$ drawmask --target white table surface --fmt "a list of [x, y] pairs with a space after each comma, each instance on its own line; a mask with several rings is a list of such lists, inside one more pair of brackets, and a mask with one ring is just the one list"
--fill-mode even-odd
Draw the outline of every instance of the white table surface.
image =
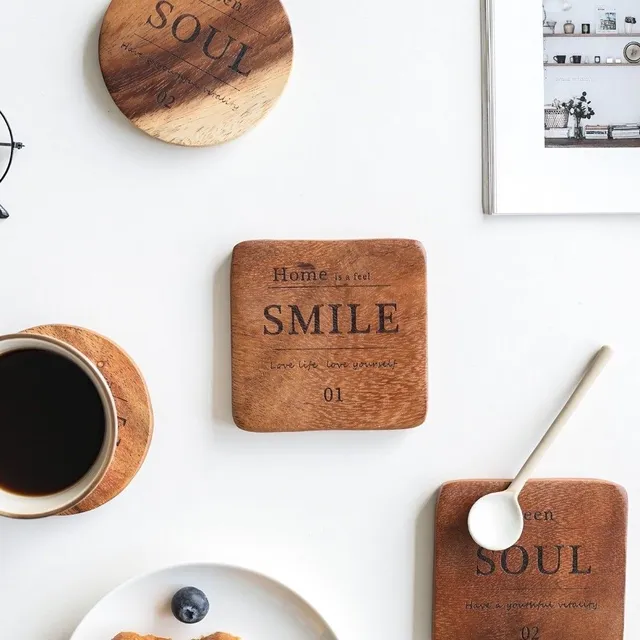
[[[307, 597], [329, 620], [341, 640], [429, 639], [434, 496], [442, 481], [513, 475], [555, 414], [591, 353], [605, 341], [616, 348], [616, 357], [539, 469], [539, 476], [596, 477], [620, 482], [628, 488], [631, 508], [626, 637], [640, 635], [639, 527], [639, 470], [640, 305], [638, 292], [640, 217], [486, 219], [481, 215], [479, 11], [476, 0], [464, 0], [444, 13], [429, 3], [347, 0], [337, 4], [287, 0], [297, 44], [296, 66], [286, 94], [269, 118], [244, 138], [221, 148], [188, 150], [159, 143], [134, 129], [113, 105], [102, 83], [97, 61], [97, 35], [106, 0], [4, 1], [0, 18], [0, 105], [27, 146], [0, 192], [13, 218], [0, 224], [0, 332], [7, 333], [42, 323], [61, 322], [86, 326], [114, 338], [133, 355], [145, 374], [155, 404], [156, 434], [145, 466], [126, 492], [107, 506], [87, 515], [32, 522], [0, 520], [0, 637], [4, 640], [66, 640], [87, 610], [115, 585], [135, 574], [176, 562], [201, 559], [241, 564], [275, 576]], [[228, 298], [229, 257], [234, 243], [251, 238], [357, 238], [362, 237], [414, 237], [426, 244], [429, 262], [431, 407], [426, 425], [412, 432], [255, 435], [239, 431], [231, 421]]]

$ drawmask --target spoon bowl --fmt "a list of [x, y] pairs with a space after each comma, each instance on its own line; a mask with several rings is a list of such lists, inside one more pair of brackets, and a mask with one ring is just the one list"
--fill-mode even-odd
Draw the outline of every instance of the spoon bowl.
[[521, 537], [524, 527], [524, 520], [517, 496], [511, 491], [507, 490], [502, 492], [489, 494], [481, 498], [473, 505], [468, 517], [468, 526], [472, 539], [482, 548], [492, 551], [502, 551], [516, 544]]

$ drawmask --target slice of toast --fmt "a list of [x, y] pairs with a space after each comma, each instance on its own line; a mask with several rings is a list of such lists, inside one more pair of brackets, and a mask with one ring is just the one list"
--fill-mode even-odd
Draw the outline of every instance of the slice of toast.
[[130, 632], [122, 632], [113, 638], [113, 640], [170, 640], [168, 639], [159, 637], [151, 635], [147, 635], [143, 636], [136, 633]]
[[[122, 632], [113, 638], [113, 640], [170, 640], [165, 638], [161, 638], [156, 636], [150, 635], [143, 636], [132, 632]], [[202, 638], [202, 640], [241, 640], [240, 638], [221, 632], [217, 632], [213, 634]]]

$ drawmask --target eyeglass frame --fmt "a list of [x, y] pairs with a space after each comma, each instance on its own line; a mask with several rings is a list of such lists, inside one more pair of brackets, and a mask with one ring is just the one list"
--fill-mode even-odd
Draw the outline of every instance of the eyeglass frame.
[[[24, 144], [20, 142], [16, 142], [13, 133], [13, 131], [4, 113], [0, 109], [0, 117], [5, 124], [9, 133], [10, 141], [11, 142], [5, 143], [0, 142], [0, 147], [10, 147], [11, 150], [7, 166], [0, 179], [0, 184], [5, 179], [12, 166], [16, 149], [20, 149], [24, 148]], [[4, 215], [0, 215], [1, 220], [4, 216], [8, 217], [8, 214], [4, 208], [0, 205], [0, 214], [6, 214]]]

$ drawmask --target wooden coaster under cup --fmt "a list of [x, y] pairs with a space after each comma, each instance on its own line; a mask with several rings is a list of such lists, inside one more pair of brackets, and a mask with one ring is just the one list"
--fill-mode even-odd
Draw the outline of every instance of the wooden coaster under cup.
[[119, 438], [115, 456], [104, 479], [92, 493], [74, 508], [60, 515], [73, 515], [93, 510], [107, 503], [121, 493], [135, 477], [145, 459], [153, 435], [153, 416], [151, 403], [148, 391], [141, 373], [131, 358], [117, 345], [107, 338], [87, 329], [64, 325], [45, 325], [26, 330], [22, 333], [42, 335], [55, 338], [76, 348], [97, 365], [107, 382], [114, 396], [118, 413]]
[[107, 87], [117, 106], [133, 124], [152, 136], [167, 142], [187, 146], [209, 146], [232, 140], [251, 128], [269, 112], [285, 88], [293, 61], [293, 40], [289, 21], [280, 0], [112, 0], [103, 22], [100, 38], [100, 63]]
[[433, 640], [484, 640], [488, 638], [504, 640], [582, 640], [587, 637], [602, 640], [623, 640], [626, 562], [627, 496], [623, 487], [604, 481], [575, 479], [531, 480], [525, 486], [520, 497], [525, 523], [523, 535], [516, 545], [503, 552], [490, 552], [478, 547], [473, 541], [467, 529], [467, 516], [472, 505], [483, 495], [506, 489], [508, 482], [497, 480], [472, 480], [451, 482], [442, 486], [436, 510], [435, 533]]
[[240, 243], [233, 251], [231, 278], [233, 413], [236, 424], [244, 430], [263, 432], [329, 430], [373, 430], [413, 428], [423, 423], [427, 412], [427, 331], [426, 262], [423, 246], [414, 240], [354, 240], [346, 241], [257, 241]]

